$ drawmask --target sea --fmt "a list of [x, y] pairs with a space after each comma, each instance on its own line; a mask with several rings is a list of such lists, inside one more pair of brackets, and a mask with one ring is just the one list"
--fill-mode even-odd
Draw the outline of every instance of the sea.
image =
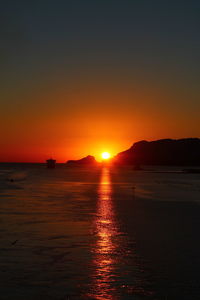
[[134, 170], [130, 167], [105, 166], [89, 167], [71, 167], [64, 164], [58, 164], [55, 169], [47, 169], [45, 164], [0, 164], [0, 300], [77, 300], [81, 299], [108, 300], [141, 300], [145, 299], [166, 300], [200, 300], [200, 174], [192, 174], [183, 172], [184, 167], [149, 166], [139, 170]]

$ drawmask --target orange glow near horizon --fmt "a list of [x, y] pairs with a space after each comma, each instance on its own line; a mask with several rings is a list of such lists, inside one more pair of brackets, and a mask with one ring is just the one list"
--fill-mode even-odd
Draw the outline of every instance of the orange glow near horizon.
[[[180, 112], [180, 106], [173, 102], [173, 113], [167, 105], [158, 105], [161, 98], [163, 103], [167, 103], [174, 98], [158, 87], [149, 86], [143, 82], [139, 85], [134, 87], [128, 83], [120, 81], [113, 82], [100, 80], [95, 81], [90, 78], [89, 82], [83, 80], [79, 81], [72, 79], [67, 86], [61, 82], [43, 89], [39, 89], [32, 93], [28, 90], [21, 94], [9, 95], [16, 98], [16, 103], [9, 107], [9, 99], [2, 111], [0, 122], [1, 145], [0, 154], [0, 161], [9, 162], [45, 162], [46, 158], [53, 157], [59, 162], [65, 162], [71, 159], [79, 159], [92, 154], [98, 162], [102, 161], [101, 153], [108, 149], [112, 156], [131, 147], [133, 143], [142, 140], [154, 140], [164, 138], [180, 138], [200, 135], [198, 110], [192, 111], [186, 115]], [[17, 109], [21, 101], [20, 110]], [[193, 118], [191, 123], [191, 114]]]

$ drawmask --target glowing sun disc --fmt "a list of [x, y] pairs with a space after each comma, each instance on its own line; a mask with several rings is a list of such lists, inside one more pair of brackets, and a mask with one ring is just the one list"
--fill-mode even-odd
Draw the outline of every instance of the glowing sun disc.
[[110, 153], [106, 152], [103, 152], [101, 155], [103, 160], [104, 158], [105, 160], [110, 158]]

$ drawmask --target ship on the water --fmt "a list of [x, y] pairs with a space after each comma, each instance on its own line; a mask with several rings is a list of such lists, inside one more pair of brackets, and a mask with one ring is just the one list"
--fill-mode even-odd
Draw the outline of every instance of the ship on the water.
[[55, 168], [56, 164], [56, 160], [55, 160], [51, 158], [47, 160], [46, 159], [47, 167], [48, 168], [52, 168], [50, 169]]

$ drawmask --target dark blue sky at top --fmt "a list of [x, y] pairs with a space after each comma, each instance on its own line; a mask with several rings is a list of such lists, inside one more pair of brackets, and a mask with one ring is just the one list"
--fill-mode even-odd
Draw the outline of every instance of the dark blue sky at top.
[[49, 76], [62, 76], [70, 77], [70, 74], [78, 74], [89, 77], [107, 74], [121, 73], [130, 78], [141, 77], [154, 78], [159, 81], [162, 74], [166, 81], [173, 82], [176, 78], [181, 78], [181, 83], [191, 85], [196, 89], [198, 88], [200, 41], [200, 2], [196, 0], [184, 1], [163, 1], [137, 0], [105, 1], [101, 0], [47, 1], [8, 1], [1, 1], [0, 18], [0, 25], [1, 47], [0, 51], [1, 61], [1, 74], [3, 86], [19, 84], [23, 86], [24, 82], [41, 81], [48, 80]]

